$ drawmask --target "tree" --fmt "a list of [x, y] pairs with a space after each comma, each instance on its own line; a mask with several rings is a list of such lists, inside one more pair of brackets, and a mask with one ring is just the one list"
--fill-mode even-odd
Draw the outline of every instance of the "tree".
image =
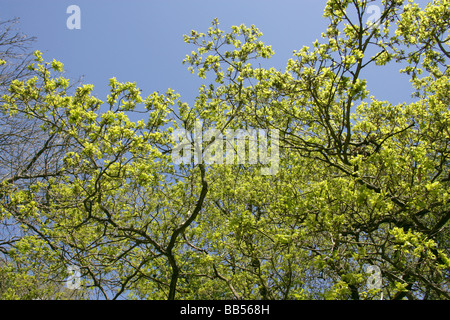
[[[40, 127], [42, 123], [35, 117], [27, 116], [24, 112], [19, 112], [13, 116], [7, 112], [0, 115], [0, 179], [4, 187], [8, 184], [15, 184], [23, 188], [29, 187], [29, 184], [42, 177], [54, 175], [55, 163], [63, 150], [51, 135], [46, 134]], [[21, 221], [20, 217], [12, 217], [10, 213], [3, 212], [0, 218], [1, 227], [0, 236], [0, 262], [1, 284], [0, 297], [10, 299], [20, 298], [24, 299], [61, 298], [77, 297], [76, 292], [69, 292], [61, 288], [62, 278], [57, 286], [49, 279], [49, 275], [39, 269], [39, 260], [43, 261], [42, 257], [33, 256], [29, 251], [25, 259], [21, 259], [14, 253], [21, 243], [38, 242], [42, 245], [42, 240], [37, 240], [33, 232], [28, 232]], [[0, 62], [2, 66], [0, 70], [0, 94], [7, 94], [10, 87], [14, 81], [33, 81], [34, 71], [29, 67], [34, 57], [31, 50], [31, 43], [35, 41], [35, 37], [29, 37], [14, 30], [14, 26], [20, 22], [18, 18], [0, 22]], [[7, 192], [3, 192], [0, 196], [7, 201]], [[31, 266], [28, 259], [32, 257], [35, 261]]]
[[[84, 290], [109, 298], [129, 297], [144, 299], [377, 299], [382, 294], [385, 299], [449, 299], [449, 171], [448, 24], [450, 13], [448, 0], [435, 0], [422, 9], [413, 3], [396, 0], [384, 0], [378, 27], [366, 24], [367, 8], [371, 1], [328, 0], [323, 15], [330, 20], [329, 27], [313, 45], [295, 52], [284, 71], [261, 68], [252, 60], [271, 57], [273, 50], [258, 39], [263, 35], [255, 26], [233, 26], [230, 32], [222, 31], [216, 18], [206, 33], [192, 31], [184, 40], [198, 47], [184, 60], [190, 71], [205, 79], [210, 76], [215, 80], [201, 86], [194, 104], [190, 106], [171, 90], [142, 98], [135, 83], [122, 83], [110, 78], [110, 93], [104, 101], [92, 96], [93, 86], [80, 85], [72, 95], [67, 91], [70, 82], [61, 76], [62, 64], [56, 61], [44, 62], [40, 52], [35, 52], [35, 61], [29, 68], [37, 75], [32, 79], [14, 81], [2, 99], [4, 113], [14, 117], [23, 115], [39, 121], [41, 131], [52, 139], [41, 152], [34, 155], [42, 169], [32, 175], [22, 174], [2, 180], [2, 215], [20, 223], [29, 234], [14, 245], [14, 254], [22, 259], [32, 256], [45, 262], [40, 269], [48, 275], [64, 275], [67, 265], [80, 266]], [[262, 163], [238, 164], [194, 162], [175, 164], [170, 153], [178, 143], [173, 134], [179, 127], [192, 134], [199, 120], [204, 130], [214, 128], [226, 136], [228, 130], [272, 129], [279, 133], [279, 170], [272, 175], [261, 175]], [[369, 95], [364, 73], [369, 66], [401, 63], [407, 66], [399, 71], [410, 75], [414, 102], [395, 105]], [[367, 266], [376, 266], [381, 270], [382, 287], [373, 289], [368, 284]], [[225, 142], [223, 135], [199, 144], [192, 136], [188, 141], [196, 151], [211, 152], [214, 141]], [[45, 151], [51, 150], [52, 162], [45, 161]], [[143, 115], [147, 118], [135, 122], [129, 119]], [[269, 150], [276, 150], [273, 138]]]

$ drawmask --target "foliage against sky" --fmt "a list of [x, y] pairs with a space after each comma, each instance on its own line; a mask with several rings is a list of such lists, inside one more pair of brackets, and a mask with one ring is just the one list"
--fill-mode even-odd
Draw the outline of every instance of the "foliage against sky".
[[[449, 0], [435, 0], [422, 9], [412, 2], [389, 0], [382, 3], [379, 28], [366, 24], [369, 1], [328, 0], [322, 13], [329, 24], [317, 41], [296, 51], [283, 70], [261, 67], [258, 61], [270, 59], [274, 52], [270, 45], [261, 41], [262, 32], [255, 26], [238, 25], [223, 31], [215, 18], [208, 30], [189, 31], [183, 39], [194, 47], [183, 62], [189, 70], [204, 80], [193, 103], [186, 102], [172, 88], [143, 97], [136, 83], [109, 79], [109, 95], [99, 98], [90, 84], [71, 85], [64, 75], [62, 63], [51, 59], [47, 63], [39, 50], [27, 69], [31, 76], [13, 81], [2, 99], [2, 153], [0, 199], [3, 229], [17, 231], [17, 236], [2, 235], [1, 247], [7, 278], [12, 269], [20, 270], [7, 289], [1, 292], [3, 298], [22, 298], [22, 288], [44, 284], [59, 293], [69, 265], [79, 266], [82, 276], [81, 297], [167, 299], [380, 299], [449, 299], [449, 291], [449, 137]], [[171, 158], [174, 129], [184, 128], [191, 132], [199, 119], [204, 128], [278, 130], [280, 137], [280, 169], [275, 175], [260, 175], [261, 164], [174, 164]], [[395, 67], [410, 78], [413, 102], [394, 104], [371, 95], [365, 79], [367, 68]], [[368, 289], [366, 267], [373, 265], [381, 268], [382, 289]], [[40, 292], [32, 289], [25, 298], [39, 297]]]

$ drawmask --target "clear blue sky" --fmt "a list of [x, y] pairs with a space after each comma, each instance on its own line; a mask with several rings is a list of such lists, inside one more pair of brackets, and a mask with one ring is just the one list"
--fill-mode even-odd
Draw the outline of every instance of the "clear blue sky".
[[[181, 63], [184, 57], [194, 49], [183, 41], [183, 36], [193, 29], [206, 33], [212, 19], [218, 17], [222, 29], [229, 30], [231, 25], [256, 25], [264, 34], [262, 40], [274, 49], [276, 55], [265, 65], [284, 70], [287, 61], [292, 55], [292, 50], [297, 50], [305, 45], [310, 46], [326, 29], [328, 21], [321, 16], [326, 0], [157, 0], [0, 0], [0, 20], [6, 20], [16, 17], [20, 18], [19, 28], [25, 34], [38, 37], [33, 47], [44, 52], [44, 60], [49, 61], [55, 59], [63, 62], [67, 77], [74, 79], [84, 76], [83, 82], [95, 85], [94, 93], [102, 100], [106, 99], [109, 78], [116, 77], [120, 82], [134, 81], [143, 91], [144, 97], [155, 91], [165, 92], [169, 87], [180, 93], [183, 101], [192, 102], [202, 81], [188, 71], [186, 66]], [[393, 64], [383, 68], [371, 68], [371, 73], [361, 75], [368, 78], [370, 93], [380, 99], [385, 99], [394, 103], [409, 101], [411, 89], [407, 76], [398, 73], [399, 66]], [[70, 14], [65, 13], [69, 5], [78, 5], [81, 10], [81, 30], [69, 30], [66, 26], [66, 21]], [[381, 0], [373, 3], [381, 6]], [[421, 5], [428, 1], [420, 0]]]
[[[114, 77], [123, 82], [129, 81], [136, 82], [146, 96], [156, 90], [164, 92], [170, 87], [181, 94], [183, 100], [191, 103], [197, 92], [197, 88], [201, 81], [187, 70], [187, 66], [180, 63], [193, 47], [183, 42], [183, 35], [194, 29], [205, 33], [213, 18], [218, 17], [222, 29], [229, 30], [230, 25], [255, 24], [263, 33], [263, 41], [275, 50], [275, 55], [268, 64], [278, 69], [284, 69], [286, 62], [292, 55], [292, 51], [306, 45], [310, 46], [326, 28], [328, 21], [321, 16], [326, 0], [229, 0], [225, 1], [207, 0], [168, 0], [164, 1], [128, 0], [0, 0], [0, 19], [5, 20], [15, 17], [20, 17], [19, 29], [28, 35], [38, 37], [34, 47], [44, 52], [44, 59], [49, 62], [54, 58], [64, 63], [66, 77], [73, 78], [84, 76], [83, 82], [94, 84], [94, 93], [103, 100], [107, 93], [108, 78]], [[368, 76], [370, 93], [381, 99], [387, 99], [395, 103], [409, 100], [410, 85], [406, 76], [398, 74], [398, 66], [392, 65], [386, 68], [374, 68]], [[66, 13], [67, 6], [77, 4], [81, 10], [81, 30], [69, 30], [66, 26], [66, 20], [71, 15]], [[381, 5], [381, 0], [374, 3]], [[422, 4], [428, 1], [420, 0]]]

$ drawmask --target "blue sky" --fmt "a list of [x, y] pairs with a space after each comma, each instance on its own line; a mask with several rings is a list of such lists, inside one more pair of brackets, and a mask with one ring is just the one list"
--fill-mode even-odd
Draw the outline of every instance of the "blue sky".
[[[44, 52], [44, 60], [49, 61], [55, 59], [64, 63], [67, 78], [77, 79], [83, 75], [83, 82], [95, 85], [94, 94], [104, 101], [108, 92], [108, 78], [115, 77], [122, 82], [135, 82], [143, 91], [144, 97], [155, 91], [165, 92], [169, 87], [180, 93], [182, 100], [192, 103], [198, 91], [198, 86], [204, 82], [191, 74], [181, 62], [194, 48], [183, 41], [183, 35], [188, 33], [193, 29], [202, 32], [206, 32], [212, 20], [217, 17], [222, 29], [229, 30], [230, 26], [244, 24], [257, 26], [264, 34], [262, 40], [274, 49], [276, 55], [265, 64], [280, 69], [284, 69], [287, 61], [292, 55], [292, 51], [299, 49], [305, 45], [310, 46], [326, 30], [328, 21], [322, 17], [325, 0], [231, 0], [224, 1], [211, 0], [70, 0], [0, 0], [0, 19], [4, 20], [19, 17], [21, 22], [18, 26], [24, 34], [38, 37], [33, 49], [38, 49]], [[361, 77], [367, 77], [370, 93], [380, 99], [385, 99], [395, 103], [411, 101], [410, 94], [412, 90], [407, 77], [398, 73], [399, 65], [391, 64], [386, 67], [370, 68], [370, 74], [364, 73]], [[81, 30], [69, 30], [66, 26], [66, 21], [70, 15], [65, 12], [69, 5], [78, 5], [81, 10]], [[415, 1], [424, 4], [426, 0]], [[381, 5], [381, 0], [373, 2]]]
[[[169, 87], [180, 93], [183, 100], [191, 103], [196, 95], [198, 86], [203, 82], [187, 70], [187, 66], [181, 63], [185, 56], [195, 48], [183, 42], [183, 35], [194, 29], [205, 33], [214, 17], [218, 17], [222, 29], [229, 30], [230, 25], [254, 24], [264, 33], [262, 40], [274, 48], [275, 56], [266, 63], [278, 69], [284, 68], [293, 51], [311, 43], [320, 37], [321, 32], [325, 31], [328, 21], [321, 16], [326, 0], [229, 0], [225, 1], [191, 0], [150, 1], [144, 0], [0, 0], [0, 19], [5, 20], [15, 17], [20, 17], [19, 29], [26, 34], [37, 38], [34, 48], [43, 51], [45, 60], [50, 61], [54, 58], [64, 63], [66, 77], [76, 79], [84, 75], [83, 83], [90, 83], [95, 86], [94, 93], [101, 99], [106, 98], [108, 79], [115, 76], [120, 82], [135, 81], [145, 97], [154, 91], [165, 92]], [[370, 74], [362, 74], [368, 77], [369, 88], [372, 94], [381, 99], [387, 99], [394, 103], [405, 101], [409, 101], [410, 87], [407, 76], [398, 74], [399, 66], [392, 65], [384, 68], [372, 68]], [[70, 15], [66, 11], [67, 7], [74, 4], [81, 8], [81, 30], [71, 30], [66, 27], [66, 21]], [[381, 0], [374, 3], [381, 5]]]

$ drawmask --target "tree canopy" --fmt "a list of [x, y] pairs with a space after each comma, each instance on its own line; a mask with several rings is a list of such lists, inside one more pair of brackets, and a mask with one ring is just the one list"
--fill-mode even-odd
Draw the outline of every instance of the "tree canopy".
[[[377, 21], [368, 23], [370, 0], [327, 0], [323, 15], [330, 23], [319, 40], [294, 52], [283, 70], [261, 67], [258, 61], [272, 57], [273, 49], [261, 41], [262, 32], [255, 26], [233, 26], [229, 31], [221, 30], [216, 18], [206, 32], [192, 31], [183, 38], [195, 48], [182, 63], [205, 81], [191, 106], [172, 90], [143, 97], [137, 84], [109, 79], [109, 94], [103, 98], [96, 97], [92, 84], [70, 84], [59, 61], [46, 62], [39, 50], [26, 68], [28, 74], [2, 83], [0, 149], [0, 253], [0, 294], [3, 299], [60, 298], [73, 297], [64, 286], [70, 265], [80, 269], [80, 288], [74, 291], [77, 298], [188, 299], [381, 299], [448, 299], [450, 295], [449, 223], [450, 87], [449, 0], [434, 0], [422, 9], [414, 1], [384, 0]], [[262, 130], [269, 135], [268, 152], [277, 155], [277, 169], [263, 175], [267, 162], [221, 162], [218, 147], [228, 144], [229, 130]], [[393, 104], [371, 95], [365, 76], [386, 65], [410, 76], [412, 102]], [[178, 130], [192, 134], [198, 125], [201, 131], [216, 129], [215, 138], [204, 136], [202, 142], [186, 139], [195, 152], [216, 154], [215, 161], [173, 162], [173, 151], [179, 141], [174, 133]], [[368, 281], [374, 268], [379, 271], [381, 285], [374, 288]], [[12, 65], [9, 56], [1, 55], [2, 69]], [[243, 146], [250, 155], [250, 140]]]

